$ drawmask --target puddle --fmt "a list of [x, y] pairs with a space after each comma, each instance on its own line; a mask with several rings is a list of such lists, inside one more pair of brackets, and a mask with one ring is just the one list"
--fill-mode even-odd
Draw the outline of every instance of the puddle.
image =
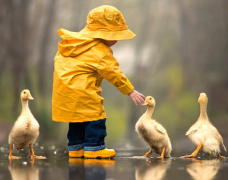
[[205, 157], [201, 157], [197, 159], [184, 159], [177, 157], [167, 158], [163, 160], [155, 158], [134, 158], [133, 155], [145, 154], [145, 150], [132, 151], [131, 150], [123, 151], [125, 150], [117, 151], [117, 155], [113, 160], [105, 159], [94, 159], [68, 158], [68, 153], [66, 149], [57, 149], [55, 145], [48, 148], [42, 146], [34, 148], [36, 155], [48, 157], [44, 160], [32, 160], [27, 158], [28, 150], [19, 153], [13, 152], [14, 155], [22, 156], [22, 159], [16, 160], [8, 160], [8, 150], [7, 146], [0, 146], [0, 180], [18, 180], [19, 176], [21, 180], [25, 180], [29, 179], [36, 180], [100, 180], [145, 180], [149, 179], [158, 180], [177, 180], [181, 179], [190, 180], [194, 179], [197, 180], [207, 180], [218, 179], [225, 180], [228, 176], [228, 158], [224, 159], [209, 159]]

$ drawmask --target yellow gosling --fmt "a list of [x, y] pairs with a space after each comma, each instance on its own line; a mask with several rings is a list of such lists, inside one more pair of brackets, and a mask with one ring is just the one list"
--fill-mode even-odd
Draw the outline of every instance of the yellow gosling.
[[140, 117], [135, 126], [135, 128], [139, 136], [150, 146], [150, 150], [143, 156], [140, 157], [151, 157], [151, 154], [154, 152], [160, 155], [161, 156], [157, 158], [171, 157], [170, 154], [172, 150], [171, 142], [165, 128], [154, 119], [152, 119], [152, 115], [154, 111], [155, 105], [155, 101], [153, 97], [149, 96], [147, 96], [145, 100], [144, 106], [147, 106], [147, 111]]
[[30, 154], [28, 156], [32, 159], [46, 159], [46, 157], [38, 156], [35, 155], [33, 149], [33, 145], [39, 135], [39, 124], [35, 118], [34, 117], [29, 108], [28, 101], [30, 100], [34, 100], [29, 90], [26, 89], [21, 92], [22, 111], [20, 115], [14, 124], [14, 125], [9, 135], [8, 141], [9, 145], [9, 159], [19, 159], [22, 157], [14, 156], [13, 157], [12, 152], [13, 146], [17, 151], [27, 148], [29, 145], [30, 150]]
[[210, 154], [212, 156], [220, 158], [224, 158], [224, 156], [221, 156], [220, 151], [220, 145], [221, 143], [223, 147], [226, 152], [226, 148], [223, 143], [223, 139], [216, 128], [215, 128], [209, 120], [207, 113], [207, 107], [208, 99], [206, 94], [204, 93], [200, 93], [200, 95], [198, 99], [198, 103], [200, 104], [200, 115], [198, 119], [195, 124], [193, 124], [190, 128], [186, 133], [186, 134], [191, 141], [197, 146], [197, 149], [190, 155], [180, 156], [183, 158], [192, 158], [196, 157], [198, 153], [201, 149], [206, 153]]

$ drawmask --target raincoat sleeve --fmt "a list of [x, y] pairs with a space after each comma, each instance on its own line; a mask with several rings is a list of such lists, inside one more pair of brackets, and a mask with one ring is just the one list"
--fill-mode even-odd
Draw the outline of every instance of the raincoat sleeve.
[[115, 86], [122, 94], [126, 95], [132, 92], [134, 88], [130, 81], [128, 79], [123, 73], [120, 69], [118, 61], [112, 56], [112, 52], [111, 51], [107, 51], [109, 52], [106, 52], [102, 59], [101, 57], [100, 63], [99, 63], [97, 72], [103, 77]]

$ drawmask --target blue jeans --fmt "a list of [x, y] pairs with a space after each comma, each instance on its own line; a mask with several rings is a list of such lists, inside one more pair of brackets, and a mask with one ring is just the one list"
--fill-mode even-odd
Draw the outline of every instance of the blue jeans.
[[84, 148], [84, 151], [94, 151], [98, 150], [105, 149], [105, 144], [104, 140], [107, 134], [106, 132], [106, 128], [105, 121], [106, 123], [106, 119], [107, 118], [96, 121], [87, 122], [79, 123], [69, 123], [69, 128], [68, 132], [67, 137], [69, 141], [68, 145], [68, 149], [69, 151], [78, 150]]

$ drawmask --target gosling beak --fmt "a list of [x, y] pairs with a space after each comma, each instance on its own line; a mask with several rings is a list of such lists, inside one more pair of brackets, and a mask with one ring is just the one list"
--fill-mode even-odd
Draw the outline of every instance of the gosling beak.
[[145, 102], [141, 105], [143, 106], [147, 106], [148, 104], [148, 102], [144, 101]]
[[26, 97], [30, 100], [34, 100], [34, 98], [30, 95], [29, 95]]

